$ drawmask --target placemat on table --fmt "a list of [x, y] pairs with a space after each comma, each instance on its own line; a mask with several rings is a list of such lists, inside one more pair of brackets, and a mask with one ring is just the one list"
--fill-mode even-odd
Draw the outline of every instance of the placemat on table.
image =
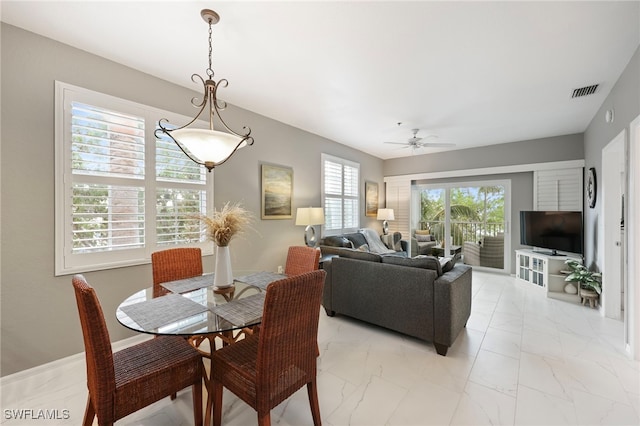
[[263, 289], [267, 289], [266, 288], [270, 283], [287, 277], [288, 276], [271, 272], [263, 271], [255, 273], [246, 275], [240, 277], [236, 277], [235, 280]]
[[156, 298], [132, 305], [122, 306], [120, 309], [145, 330], [151, 330], [203, 312], [207, 311], [207, 307], [200, 304], [178, 294], [171, 294]]
[[174, 293], [184, 293], [213, 285], [214, 279], [214, 273], [209, 273], [198, 276], [185, 279], [162, 283], [161, 286]]
[[234, 325], [241, 326], [254, 321], [262, 317], [265, 293], [260, 293], [232, 301], [225, 304], [215, 306], [211, 308], [211, 311], [220, 316]]

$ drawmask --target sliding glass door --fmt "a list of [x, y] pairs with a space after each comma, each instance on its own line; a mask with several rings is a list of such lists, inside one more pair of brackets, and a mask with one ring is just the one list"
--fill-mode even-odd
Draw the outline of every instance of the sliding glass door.
[[448, 257], [459, 254], [463, 262], [471, 265], [502, 270], [506, 268], [507, 252], [504, 243], [510, 241], [507, 237], [508, 199], [508, 190], [509, 186], [507, 181], [464, 183], [432, 185], [415, 185], [412, 194], [412, 236], [415, 240], [411, 255], [426, 254]]

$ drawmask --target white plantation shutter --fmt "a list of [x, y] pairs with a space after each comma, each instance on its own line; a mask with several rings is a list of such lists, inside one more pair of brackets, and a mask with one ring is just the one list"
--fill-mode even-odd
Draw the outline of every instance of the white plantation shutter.
[[72, 219], [72, 253], [76, 254], [143, 247], [145, 242], [144, 223], [144, 187], [79, 183], [73, 182]]
[[145, 127], [144, 118], [76, 102], [71, 102], [72, 171], [74, 175], [87, 175], [117, 177], [136, 179], [144, 179], [145, 153], [145, 142], [144, 135]]
[[56, 274], [60, 275], [150, 262], [151, 253], [168, 245], [185, 245], [207, 247], [203, 240], [202, 226], [196, 215], [207, 213], [207, 207], [212, 205], [213, 189], [210, 178], [203, 169], [188, 159], [170, 139], [157, 140], [154, 132], [159, 119], [168, 117], [176, 122], [186, 122], [188, 118], [66, 84], [56, 82]]
[[144, 210], [145, 190], [140, 181], [145, 178], [145, 123], [142, 117], [123, 113], [78, 102], [71, 102], [71, 135], [72, 211], [71, 252], [76, 254], [101, 251], [143, 247], [145, 242], [144, 221]]
[[400, 232], [404, 238], [408, 238], [407, 236], [411, 235], [410, 228], [411, 219], [410, 215], [411, 199], [411, 179], [402, 176], [396, 177], [387, 177], [384, 179], [385, 183], [385, 193], [386, 207], [394, 209], [394, 214], [395, 220], [389, 222], [389, 232]]
[[359, 207], [360, 203], [359, 192], [360, 183], [359, 172], [359, 164], [346, 160], [324, 154], [322, 154], [323, 205], [325, 214], [325, 231], [328, 235], [354, 231], [359, 227]]
[[203, 230], [198, 215], [206, 212], [206, 192], [204, 189], [200, 190], [196, 190], [172, 188], [158, 188], [156, 191], [156, 236], [158, 246], [165, 246], [179, 244], [197, 243], [203, 239]]
[[582, 211], [583, 205], [583, 168], [569, 168], [567, 169], [545, 170], [538, 170], [534, 172], [534, 209], [541, 211]]
[[156, 178], [157, 182], [156, 195], [156, 239], [159, 246], [196, 243], [203, 239], [203, 230], [200, 222], [197, 218], [198, 215], [206, 212], [207, 199], [206, 182], [206, 170], [189, 159], [172, 140], [163, 134], [156, 142]]

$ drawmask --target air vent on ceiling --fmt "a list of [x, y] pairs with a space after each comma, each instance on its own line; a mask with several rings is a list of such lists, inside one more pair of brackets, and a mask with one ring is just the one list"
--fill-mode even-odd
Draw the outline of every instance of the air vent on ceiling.
[[596, 85], [586, 86], [581, 88], [575, 89], [573, 91], [571, 98], [583, 97], [584, 96], [590, 95], [596, 92], [596, 91], [599, 86], [598, 84], [594, 84]]

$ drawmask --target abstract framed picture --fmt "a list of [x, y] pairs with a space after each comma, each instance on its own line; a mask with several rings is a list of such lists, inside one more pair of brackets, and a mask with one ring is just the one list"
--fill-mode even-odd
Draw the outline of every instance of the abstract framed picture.
[[293, 170], [291, 167], [268, 164], [261, 164], [261, 190], [262, 198], [261, 219], [289, 219], [293, 217], [292, 212], [293, 176]]
[[377, 216], [378, 206], [378, 183], [367, 181], [365, 181], [365, 215], [375, 217]]

